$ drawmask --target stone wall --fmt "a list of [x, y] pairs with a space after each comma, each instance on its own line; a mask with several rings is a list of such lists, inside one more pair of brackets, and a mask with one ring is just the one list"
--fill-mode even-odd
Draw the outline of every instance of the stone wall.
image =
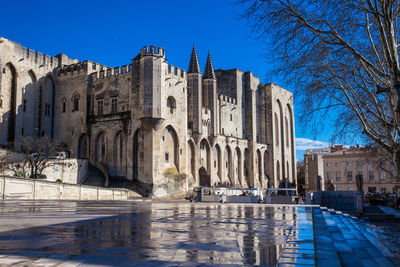
[[66, 159], [64, 160], [53, 160], [49, 161], [49, 166], [42, 172], [47, 176], [46, 180], [56, 182], [59, 178], [63, 183], [76, 184], [81, 184], [85, 179], [87, 174], [88, 166], [88, 160], [80, 159]]
[[53, 182], [22, 178], [4, 177], [0, 177], [0, 199], [13, 199], [50, 200], [127, 200], [131, 197], [137, 197], [140, 196], [131, 191], [124, 189], [112, 189], [87, 186]]
[[352, 191], [335, 191], [331, 192], [325, 191], [315, 191], [317, 192], [306, 193], [306, 204], [310, 205], [311, 204], [315, 204], [329, 208], [341, 211], [352, 214], [362, 213], [363, 209], [362, 202], [362, 197], [360, 192]]

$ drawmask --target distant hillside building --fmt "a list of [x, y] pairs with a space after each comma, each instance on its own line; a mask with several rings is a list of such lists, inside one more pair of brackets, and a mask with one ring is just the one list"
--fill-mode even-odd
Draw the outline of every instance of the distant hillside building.
[[52, 57], [31, 50], [4, 38], [0, 38], [0, 144], [16, 147], [23, 136], [41, 137], [48, 136], [65, 144], [69, 148], [72, 157], [89, 159], [93, 165], [104, 167], [111, 178], [131, 180], [147, 186], [148, 190], [161, 189], [170, 192], [186, 190], [194, 185], [212, 185], [220, 183], [227, 183], [237, 187], [263, 187], [296, 184], [295, 128], [292, 93], [274, 84], [263, 84], [251, 73], [236, 69], [226, 70], [215, 70], [209, 53], [204, 72], [200, 70], [196, 49], [192, 51], [188, 71], [172, 66], [166, 60], [163, 48], [144, 47], [128, 66], [112, 68], [90, 61], [79, 62], [62, 54]]

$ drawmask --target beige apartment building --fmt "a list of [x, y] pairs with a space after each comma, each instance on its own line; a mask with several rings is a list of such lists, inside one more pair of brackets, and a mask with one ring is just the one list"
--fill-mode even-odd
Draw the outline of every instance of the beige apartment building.
[[356, 175], [362, 175], [363, 179], [363, 192], [369, 192], [392, 193], [400, 193], [400, 182], [395, 180], [395, 169], [393, 163], [378, 154], [376, 150], [368, 147], [361, 147], [357, 146], [335, 151], [324, 155], [323, 160], [324, 177], [323, 178], [325, 185], [330, 180], [334, 185], [336, 191], [346, 191], [357, 190], [356, 181]]

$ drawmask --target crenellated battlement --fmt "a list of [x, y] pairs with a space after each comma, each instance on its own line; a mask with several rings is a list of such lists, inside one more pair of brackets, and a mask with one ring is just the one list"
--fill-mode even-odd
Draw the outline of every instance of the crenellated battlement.
[[39, 65], [39, 67], [55, 68], [59, 66], [59, 59], [56, 57], [52, 57], [48, 55], [42, 53], [25, 47], [18, 43], [13, 41], [11, 41], [3, 37], [0, 37], [0, 44], [4, 43], [5, 46], [14, 50], [14, 54], [20, 57], [19, 61], [23, 61], [25, 60], [29, 61], [34, 64]]
[[72, 76], [79, 75], [83, 75], [81, 74], [87, 75], [88, 66], [88, 62], [86, 61], [84, 62], [79, 62], [74, 64], [68, 65], [63, 66], [57, 69], [58, 76], [65, 75], [74, 75]]
[[235, 98], [230, 97], [220, 94], [218, 96], [219, 101], [223, 104], [235, 105], [236, 107], [237, 103], [237, 99]]
[[170, 64], [168, 64], [168, 75], [174, 76], [178, 78], [186, 78], [186, 72], [185, 70], [178, 67], [176, 67]]
[[151, 47], [145, 46], [141, 49], [140, 55], [141, 57], [148, 56], [154, 56], [165, 57], [165, 52], [163, 48], [161, 47], [156, 48], [155, 46], [149, 46]]
[[120, 67], [110, 68], [105, 68], [99, 71], [95, 72], [91, 74], [92, 80], [93, 81], [100, 79], [104, 79], [116, 76], [124, 76], [129, 73], [130, 73], [132, 69], [132, 65], [124, 65]]

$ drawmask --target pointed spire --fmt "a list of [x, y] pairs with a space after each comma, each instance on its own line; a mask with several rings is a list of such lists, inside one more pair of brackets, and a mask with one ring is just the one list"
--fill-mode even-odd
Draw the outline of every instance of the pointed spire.
[[205, 70], [204, 74], [203, 79], [216, 79], [212, 62], [210, 54], [210, 50], [208, 53], [208, 55]]
[[193, 47], [190, 61], [189, 65], [188, 74], [193, 73], [197, 73], [201, 74], [201, 70], [199, 64], [199, 63], [195, 46], [195, 44], [193, 44]]

